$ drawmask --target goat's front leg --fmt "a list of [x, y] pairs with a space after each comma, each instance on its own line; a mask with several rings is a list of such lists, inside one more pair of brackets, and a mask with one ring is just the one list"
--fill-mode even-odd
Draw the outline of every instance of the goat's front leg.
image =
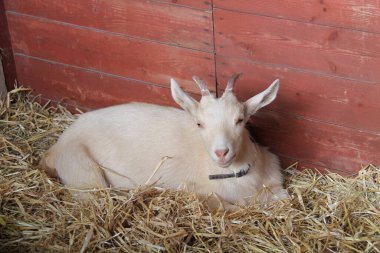
[[272, 185], [264, 187], [264, 194], [267, 195], [267, 201], [276, 201], [283, 200], [291, 198], [290, 197], [286, 189], [284, 189], [282, 185]]
[[239, 206], [226, 201], [220, 198], [216, 193], [212, 193], [211, 195], [205, 196], [206, 195], [201, 196], [201, 199], [204, 200], [207, 205], [208, 209], [211, 211], [223, 212], [227, 211], [231, 211], [231, 212], [239, 210], [242, 207], [239, 207]]

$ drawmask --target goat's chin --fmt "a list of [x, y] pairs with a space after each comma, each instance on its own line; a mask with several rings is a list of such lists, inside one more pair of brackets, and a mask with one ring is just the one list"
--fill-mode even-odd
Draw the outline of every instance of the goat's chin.
[[221, 161], [217, 160], [216, 162], [218, 166], [222, 168], [226, 168], [230, 166], [233, 162], [236, 155], [234, 155], [226, 161]]
[[233, 163], [231, 162], [225, 164], [222, 164], [218, 162], [219, 163], [217, 163], [219, 167], [224, 168], [230, 167], [229, 166]]

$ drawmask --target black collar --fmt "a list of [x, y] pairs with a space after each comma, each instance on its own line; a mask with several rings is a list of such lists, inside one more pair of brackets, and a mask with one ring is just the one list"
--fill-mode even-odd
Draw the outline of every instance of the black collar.
[[219, 179], [232, 178], [234, 177], [237, 178], [241, 177], [247, 174], [250, 169], [251, 165], [249, 164], [248, 163], [248, 168], [244, 169], [242, 169], [238, 172], [237, 173], [235, 172], [228, 174], [219, 174], [209, 175], [209, 180]]

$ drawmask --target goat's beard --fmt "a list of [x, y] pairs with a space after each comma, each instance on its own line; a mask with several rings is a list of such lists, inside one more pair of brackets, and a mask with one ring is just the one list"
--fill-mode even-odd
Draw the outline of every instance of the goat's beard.
[[221, 164], [218, 160], [217, 163], [219, 167], [226, 168], [230, 166], [233, 162], [236, 156], [236, 154], [234, 154], [230, 159], [222, 163]]

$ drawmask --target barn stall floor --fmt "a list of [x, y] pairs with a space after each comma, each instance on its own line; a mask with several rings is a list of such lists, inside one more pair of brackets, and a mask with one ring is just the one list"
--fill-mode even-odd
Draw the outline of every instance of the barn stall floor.
[[293, 167], [286, 170], [286, 186], [293, 199], [289, 201], [274, 203], [267, 206], [254, 206], [231, 213], [211, 213], [190, 193], [166, 190], [155, 187], [149, 187], [127, 191], [105, 189], [92, 191], [93, 199], [86, 206], [73, 199], [67, 189], [57, 181], [48, 177], [36, 168], [41, 154], [54, 143], [61, 132], [73, 121], [74, 117], [62, 108], [58, 110], [42, 106], [35, 102], [25, 89], [20, 88], [8, 94], [7, 98], [0, 103], [0, 150], [0, 252], [99, 252], [103, 251], [148, 252], [326, 252], [380, 252], [380, 169], [370, 165], [362, 169], [356, 178], [344, 178], [336, 174], [320, 174], [310, 170], [298, 171]]

